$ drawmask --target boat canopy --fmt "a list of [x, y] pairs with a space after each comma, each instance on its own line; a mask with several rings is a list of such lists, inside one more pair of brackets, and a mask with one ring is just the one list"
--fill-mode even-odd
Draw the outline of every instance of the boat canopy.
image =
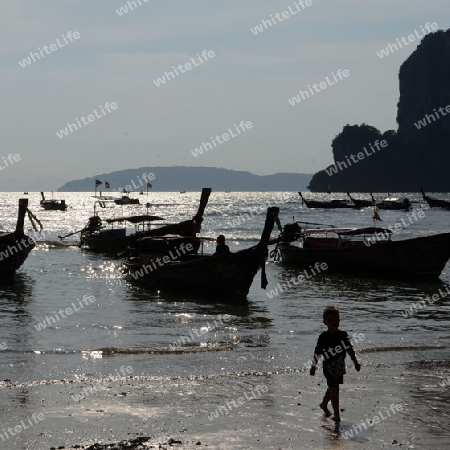
[[377, 234], [392, 234], [392, 231], [390, 229], [374, 227], [366, 227], [362, 228], [328, 228], [312, 229], [308, 229], [304, 230], [304, 234], [317, 234], [334, 233], [339, 235], [352, 236], [360, 235]]
[[131, 216], [114, 218], [106, 219], [106, 223], [111, 223], [127, 221], [134, 224], [144, 222], [150, 221], [165, 220], [164, 218], [158, 216], [146, 215], [139, 215], [135, 216]]

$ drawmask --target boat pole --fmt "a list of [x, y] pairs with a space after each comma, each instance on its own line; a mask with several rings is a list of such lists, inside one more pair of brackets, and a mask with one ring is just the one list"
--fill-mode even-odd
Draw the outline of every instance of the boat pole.
[[26, 198], [21, 198], [19, 200], [18, 219], [17, 217], [16, 228], [14, 234], [16, 237], [16, 239], [24, 236], [24, 220], [27, 209], [28, 203], [28, 199]]

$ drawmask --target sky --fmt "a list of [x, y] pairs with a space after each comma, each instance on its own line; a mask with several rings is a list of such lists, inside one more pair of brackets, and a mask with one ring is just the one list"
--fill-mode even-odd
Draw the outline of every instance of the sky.
[[[396, 128], [399, 65], [418, 47], [419, 39], [381, 59], [376, 52], [417, 31], [422, 36], [421, 26], [435, 22], [441, 30], [450, 28], [450, 11], [448, 0], [309, 0], [302, 8], [300, 0], [137, 0], [133, 2], [124, 0], [15, 0], [0, 3], [0, 79], [1, 83], [0, 134], [0, 190], [56, 189], [65, 182], [123, 169], [163, 166], [209, 166], [248, 171], [261, 175], [283, 172], [313, 173], [332, 164], [331, 141], [346, 124], [368, 123], [383, 131]], [[311, 87], [327, 80], [333, 82], [292, 106], [288, 100]], [[264, 20], [273, 22], [259, 33], [254, 29]], [[159, 79], [170, 70], [173, 78], [157, 85]], [[195, 152], [204, 142], [207, 152]], [[338, 69], [350, 75], [336, 77]]]

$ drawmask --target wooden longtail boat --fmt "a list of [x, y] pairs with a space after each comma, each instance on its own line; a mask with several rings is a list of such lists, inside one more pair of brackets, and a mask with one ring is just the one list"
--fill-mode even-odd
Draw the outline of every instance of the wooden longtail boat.
[[431, 196], [427, 196], [422, 188], [421, 189], [420, 189], [422, 193], [423, 197], [423, 198], [428, 204], [430, 208], [450, 208], [450, 201], [445, 200], [437, 199], [436, 198]]
[[139, 233], [139, 225], [141, 225], [143, 230], [154, 221], [165, 220], [159, 216], [143, 215], [121, 217], [110, 219], [106, 219], [106, 222], [112, 226], [111, 228], [106, 228], [102, 225], [102, 221], [99, 216], [91, 216], [87, 225], [81, 232], [80, 237], [80, 246], [85, 246], [91, 251], [115, 253], [125, 250], [131, 241], [133, 235], [127, 235], [127, 231], [125, 227], [114, 228], [114, 223], [119, 223], [128, 222], [134, 224], [137, 228], [136, 232]]
[[409, 211], [411, 208], [411, 203], [407, 197], [402, 200], [398, 198], [392, 198], [388, 197], [382, 200], [376, 200], [370, 192], [374, 206], [375, 204], [379, 209], [388, 210], [402, 210]]
[[346, 199], [339, 199], [326, 201], [306, 200], [303, 196], [301, 192], [298, 192], [301, 198], [303, 203], [309, 208], [322, 208], [326, 209], [347, 208], [356, 208], [355, 204]]
[[349, 192], [347, 192], [347, 194], [350, 199], [354, 204], [356, 208], [360, 209], [365, 207], [369, 207], [373, 206], [373, 200], [369, 200], [357, 199], [351, 196]]
[[136, 204], [140, 204], [140, 202], [138, 198], [131, 198], [127, 195], [124, 195], [117, 199], [114, 199], [115, 204], [122, 205]]
[[329, 270], [333, 271], [374, 276], [407, 277], [421, 277], [438, 278], [450, 257], [450, 233], [445, 233], [424, 237], [420, 237], [398, 241], [391, 240], [391, 230], [379, 228], [368, 228], [342, 229], [326, 228], [304, 230], [301, 238], [302, 246], [293, 245], [285, 240], [277, 245], [283, 262], [304, 267], [314, 266], [317, 262], [327, 264]]
[[41, 192], [41, 195], [42, 199], [40, 202], [41, 207], [42, 207], [46, 210], [58, 210], [65, 211], [67, 208], [67, 204], [66, 206], [65, 200], [56, 200], [52, 199], [50, 200], [46, 200], [43, 192]]
[[125, 251], [128, 247], [132, 247], [130, 254], [134, 255], [136, 246], [139, 240], [145, 237], [160, 236], [171, 234], [177, 234], [183, 236], [194, 236], [200, 231], [203, 214], [211, 192], [211, 188], [203, 188], [197, 213], [191, 220], [183, 221], [177, 224], [172, 224], [153, 229], [147, 229], [152, 221], [165, 220], [159, 216], [143, 215], [106, 219], [106, 222], [113, 226], [116, 223], [126, 221], [135, 224], [137, 228], [134, 234], [127, 235], [125, 227], [105, 229], [102, 223], [101, 218], [95, 214], [95, 206], [94, 209], [94, 216], [90, 217], [88, 223], [85, 228], [64, 237], [80, 232], [80, 246], [84, 246], [93, 251], [115, 253]]
[[[142, 254], [136, 257], [130, 257], [123, 260], [124, 266], [131, 275], [130, 280], [145, 283], [154, 288], [183, 292], [189, 292], [200, 296], [217, 297], [230, 296], [234, 298], [246, 298], [254, 278], [260, 268], [262, 268], [262, 287], [265, 288], [267, 284], [264, 268], [268, 251], [267, 246], [274, 224], [280, 209], [276, 207], [269, 207], [267, 213], [264, 228], [259, 243], [253, 247], [233, 253], [226, 253], [214, 255], [198, 255], [195, 248], [191, 251], [187, 252], [183, 250], [190, 247], [186, 244], [175, 249], [161, 258], [150, 255], [150, 259], [144, 259], [149, 255]], [[188, 237], [184, 240], [189, 243], [200, 238]]]
[[32, 238], [25, 235], [24, 230], [24, 220], [28, 204], [28, 199], [19, 199], [18, 217], [15, 231], [11, 233], [7, 233], [0, 235], [0, 276], [5, 277], [11, 276], [19, 269], [26, 259], [31, 251], [35, 247], [35, 243]]

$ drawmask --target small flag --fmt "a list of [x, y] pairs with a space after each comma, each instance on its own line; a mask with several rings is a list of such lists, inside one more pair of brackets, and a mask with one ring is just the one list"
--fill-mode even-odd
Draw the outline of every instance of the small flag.
[[96, 179], [95, 182], [95, 187], [97, 187], [101, 185], [102, 183], [100, 180]]
[[378, 207], [375, 207], [374, 210], [373, 220], [375, 220], [382, 221], [381, 217], [380, 219], [379, 211]]
[[105, 182], [105, 188], [110, 188], [110, 184], [106, 181]]
[[146, 183], [147, 187], [148, 188], [152, 188], [152, 184], [149, 182]]

